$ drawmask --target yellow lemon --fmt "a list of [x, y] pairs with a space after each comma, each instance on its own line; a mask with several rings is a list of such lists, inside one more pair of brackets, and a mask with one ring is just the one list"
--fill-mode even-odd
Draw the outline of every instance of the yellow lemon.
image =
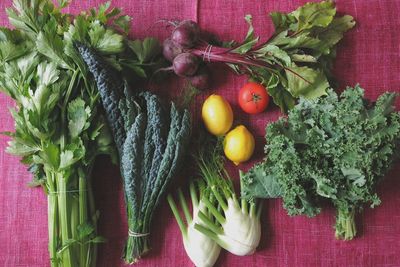
[[233, 114], [232, 109], [229, 103], [222, 96], [213, 94], [208, 97], [203, 104], [202, 109], [202, 118], [208, 131], [212, 134], [218, 136], [223, 135], [229, 131], [232, 125], [233, 121]]
[[236, 165], [242, 162], [248, 161], [254, 152], [255, 142], [253, 135], [249, 132], [245, 126], [239, 125], [228, 133], [225, 137], [224, 142], [224, 152], [227, 158], [232, 161]]

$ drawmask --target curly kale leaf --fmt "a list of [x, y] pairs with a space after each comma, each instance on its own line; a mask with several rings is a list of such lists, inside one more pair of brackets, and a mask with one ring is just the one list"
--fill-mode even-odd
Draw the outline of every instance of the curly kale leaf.
[[391, 93], [386, 93], [380, 96], [374, 104], [364, 98], [364, 90], [357, 86], [353, 88], [348, 88], [339, 96], [332, 90], [328, 90], [328, 96], [312, 100], [301, 98], [299, 103], [289, 114], [287, 118], [283, 118], [267, 126], [266, 135], [267, 143], [265, 149], [267, 156], [264, 162], [257, 165], [242, 177], [244, 186], [243, 193], [248, 198], [256, 197], [271, 198], [281, 196], [289, 215], [301, 215], [314, 216], [320, 212], [320, 203], [322, 199], [329, 199], [338, 210], [337, 236], [341, 238], [350, 239], [349, 229], [340, 229], [347, 220], [341, 216], [354, 217], [354, 212], [361, 210], [364, 204], [368, 204], [373, 207], [379, 204], [380, 200], [375, 191], [377, 183], [387, 173], [398, 153], [400, 138], [400, 114], [394, 111], [393, 103], [397, 94]]

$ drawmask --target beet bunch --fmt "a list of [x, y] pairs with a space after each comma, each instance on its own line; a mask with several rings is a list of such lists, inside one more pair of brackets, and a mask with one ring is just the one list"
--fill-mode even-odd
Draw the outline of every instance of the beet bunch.
[[191, 20], [185, 20], [176, 25], [170, 37], [165, 40], [163, 44], [163, 54], [166, 59], [172, 63], [172, 66], [167, 69], [172, 69], [178, 76], [187, 78], [192, 85], [198, 89], [203, 90], [208, 88], [210, 84], [210, 73], [204, 62], [195, 54], [191, 53], [191, 49], [195, 47], [201, 40], [201, 32], [197, 23]]

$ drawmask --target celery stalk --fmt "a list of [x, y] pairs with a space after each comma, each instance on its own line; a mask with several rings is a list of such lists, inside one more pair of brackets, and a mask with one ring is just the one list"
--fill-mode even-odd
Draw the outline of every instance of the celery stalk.
[[[61, 234], [61, 243], [63, 246], [66, 245], [67, 240], [69, 240], [70, 236], [69, 225], [68, 206], [66, 181], [65, 181], [64, 177], [59, 174], [56, 174], [57, 183], [59, 192], [57, 193], [59, 206], [58, 205], [59, 211], [60, 230]], [[71, 255], [70, 247], [63, 251], [61, 257], [62, 257], [63, 267], [73, 267]]]
[[57, 252], [57, 242], [59, 237], [58, 232], [59, 225], [58, 224], [58, 206], [57, 197], [54, 193], [56, 188], [53, 182], [54, 180], [52, 173], [46, 172], [49, 187], [48, 200], [48, 220], [49, 242], [49, 250], [51, 265], [53, 267], [58, 267]]

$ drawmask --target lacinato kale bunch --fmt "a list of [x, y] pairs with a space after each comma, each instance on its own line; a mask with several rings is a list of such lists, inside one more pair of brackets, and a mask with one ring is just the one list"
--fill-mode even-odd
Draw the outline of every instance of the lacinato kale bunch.
[[187, 110], [179, 111], [172, 102], [170, 107], [164, 107], [157, 96], [148, 92], [144, 92], [137, 94], [132, 94], [118, 72], [107, 65], [105, 61], [96, 54], [94, 50], [80, 43], [75, 43], [83, 59], [94, 77], [119, 154], [120, 166], [125, 192], [125, 198], [128, 218], [129, 234], [123, 257], [127, 263], [134, 263], [145, 253], [149, 250], [149, 238], [151, 221], [155, 208], [162, 198], [168, 183], [177, 173], [182, 165], [189, 141], [191, 130], [190, 114]]
[[166, 59], [172, 62], [172, 66], [166, 70], [172, 70], [179, 76], [187, 78], [193, 86], [202, 89], [209, 87], [210, 79], [209, 72], [205, 64], [209, 62], [218, 62], [227, 64], [236, 74], [247, 74], [251, 79], [260, 83], [267, 88], [268, 94], [272, 96], [274, 103], [285, 112], [294, 107], [299, 96], [312, 99], [326, 94], [326, 90], [331, 87], [333, 78], [331, 72], [332, 63], [336, 55], [336, 46], [343, 37], [344, 33], [356, 25], [353, 17], [348, 15], [338, 16], [334, 2], [330, 1], [322, 1], [317, 3], [308, 3], [289, 13], [275, 12], [269, 14], [276, 29], [265, 42], [259, 42], [259, 37], [255, 35], [251, 15], [244, 16], [250, 27], [245, 38], [241, 43], [233, 41], [227, 42], [219, 42], [206, 37], [197, 23], [189, 20], [178, 22], [169, 22], [175, 26], [171, 36], [164, 41], [163, 48], [163, 54]]
[[243, 187], [243, 195], [248, 198], [270, 198], [283, 197], [284, 206], [290, 216], [303, 214], [312, 217], [319, 213], [321, 209], [320, 203], [322, 199], [329, 199], [337, 210], [335, 230], [337, 239], [351, 240], [357, 233], [354, 219], [356, 212], [360, 212], [366, 203], [372, 207], [380, 204], [380, 200], [376, 192], [376, 186], [390, 168], [399, 151], [400, 137], [400, 113], [394, 111], [395, 93], [386, 93], [380, 96], [374, 104], [364, 98], [364, 90], [357, 86], [353, 88], [348, 88], [339, 96], [330, 89], [326, 97], [312, 100], [301, 98], [299, 103], [289, 114], [287, 118], [282, 118], [266, 127], [266, 137], [267, 143], [265, 149], [267, 159], [256, 165], [242, 177]]

